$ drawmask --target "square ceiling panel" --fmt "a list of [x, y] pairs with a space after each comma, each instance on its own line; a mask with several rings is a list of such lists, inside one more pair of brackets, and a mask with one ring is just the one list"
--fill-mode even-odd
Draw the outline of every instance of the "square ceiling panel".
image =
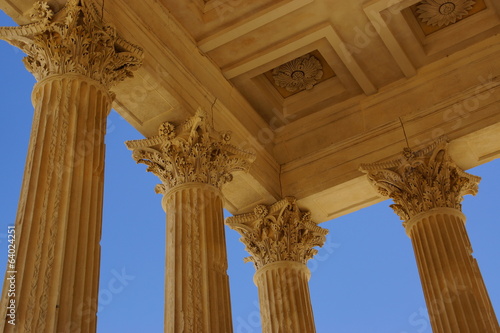
[[426, 0], [422, 1], [414, 0], [397, 0], [389, 2], [385, 0], [374, 0], [365, 5], [364, 10], [384, 42], [407, 77], [415, 76], [417, 69], [469, 47], [495, 35], [500, 32], [500, 4], [498, 0]]
[[[363, 93], [368, 95], [376, 92], [376, 88], [356, 61], [351, 53], [347, 51], [344, 43], [330, 24], [321, 24], [301, 34], [264, 50], [231, 66], [222, 69], [223, 73], [253, 105], [263, 118], [270, 121], [277, 116], [281, 119], [295, 120], [313, 113], [326, 107], [326, 105], [336, 104]], [[287, 122], [280, 120], [281, 125]]]
[[286, 98], [305, 90], [311, 90], [317, 85], [337, 75], [317, 49], [311, 52], [287, 62], [264, 73], [265, 76], [282, 97]]
[[425, 36], [429, 35], [440, 30], [444, 29], [448, 26], [468, 18], [477, 13], [487, 8], [484, 0], [468, 0], [454, 1], [456, 2], [445, 0], [429, 0], [423, 1], [409, 7], [416, 22]]

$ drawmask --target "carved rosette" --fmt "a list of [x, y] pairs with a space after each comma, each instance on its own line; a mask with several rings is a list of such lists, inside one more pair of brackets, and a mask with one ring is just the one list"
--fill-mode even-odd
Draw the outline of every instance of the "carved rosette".
[[267, 264], [282, 261], [292, 261], [306, 264], [318, 251], [312, 247], [320, 246], [324, 244], [328, 230], [320, 227], [312, 221], [310, 212], [304, 212], [299, 209], [294, 198], [288, 197], [270, 206], [259, 205], [255, 208], [253, 213], [239, 215], [227, 218], [226, 223], [229, 227], [237, 231], [242, 235], [241, 242], [246, 245], [246, 250], [252, 256], [245, 258], [245, 262], [253, 262], [257, 270]]
[[446, 207], [461, 210], [461, 204], [464, 195], [469, 194], [476, 195], [481, 178], [467, 173], [460, 169], [451, 159], [447, 151], [448, 144], [443, 138], [433, 144], [415, 153], [406, 147], [398, 159], [394, 161], [361, 165], [361, 171], [367, 173], [369, 180], [382, 196], [392, 198], [396, 204], [390, 205], [401, 219], [406, 221], [418, 214], [434, 208]]
[[103, 22], [101, 17], [94, 5], [87, 0], [69, 0], [65, 6], [55, 15], [47, 3], [42, 1], [36, 1], [29, 15], [34, 23], [18, 27], [0, 27], [0, 38], [21, 49], [27, 56], [24, 60], [25, 66], [35, 77], [39, 81], [50, 76], [70, 73], [83, 75], [100, 83], [107, 89], [128, 77], [132, 77], [132, 72], [142, 64], [143, 50], [118, 36], [115, 28]]
[[319, 60], [312, 55], [307, 54], [286, 63], [272, 70], [272, 72], [275, 85], [286, 89], [287, 91], [294, 92], [298, 90], [310, 90], [323, 76], [322, 66]]
[[471, 0], [423, 0], [417, 7], [418, 18], [424, 23], [431, 26], [436, 26], [440, 27], [455, 23], [456, 21], [461, 19], [468, 14], [475, 4], [475, 1]]
[[200, 109], [181, 126], [175, 126], [167, 121], [159, 127], [159, 134], [151, 138], [126, 142], [127, 147], [133, 151], [133, 157], [137, 163], [142, 163], [148, 166], [147, 171], [154, 173], [162, 182], [156, 189], [157, 193], [165, 193], [175, 186], [187, 183], [202, 183], [211, 185], [220, 189], [224, 184], [232, 180], [232, 173], [236, 171], [248, 171], [251, 164], [255, 159], [255, 153], [244, 151], [228, 143], [231, 137], [229, 132], [217, 132], [209, 125], [206, 113]]

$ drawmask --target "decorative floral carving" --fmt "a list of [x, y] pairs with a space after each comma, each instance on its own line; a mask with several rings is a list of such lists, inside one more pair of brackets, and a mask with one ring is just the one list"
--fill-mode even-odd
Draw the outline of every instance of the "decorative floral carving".
[[322, 65], [318, 59], [312, 55], [307, 54], [286, 63], [274, 69], [272, 73], [274, 79], [275, 85], [284, 88], [288, 91], [293, 92], [306, 89], [307, 90], [312, 89], [315, 84], [323, 77]]
[[36, 1], [33, 5], [32, 9], [28, 12], [28, 14], [30, 18], [33, 22], [37, 22], [42, 21], [47, 24], [52, 18], [54, 13], [52, 11], [47, 3], [43, 1]]
[[269, 212], [267, 207], [264, 205], [257, 205], [254, 209], [254, 213], [257, 217], [262, 218], [266, 217], [267, 216]]
[[192, 182], [203, 183], [215, 186], [220, 189], [224, 184], [232, 180], [232, 173], [236, 171], [247, 171], [255, 158], [255, 154], [241, 150], [229, 143], [230, 137], [230, 132], [216, 132], [208, 123], [206, 113], [199, 108], [195, 116], [190, 118], [180, 127], [167, 122], [160, 126], [159, 135], [146, 139], [125, 142], [127, 147], [133, 151], [133, 157], [137, 163], [142, 163], [148, 166], [147, 171], [154, 173], [162, 182], [155, 190], [160, 193], [166, 193], [169, 189], [181, 184]]
[[227, 218], [225, 223], [242, 235], [241, 241], [246, 245], [246, 249], [252, 256], [245, 258], [245, 262], [253, 262], [257, 270], [269, 263], [281, 261], [293, 261], [306, 264], [318, 251], [312, 247], [324, 245], [328, 230], [321, 228], [311, 220], [311, 214], [300, 210], [294, 198], [288, 197], [268, 207], [259, 205], [255, 208], [254, 213], [244, 214]]
[[401, 219], [406, 221], [417, 214], [427, 211], [434, 208], [445, 207], [461, 210], [461, 204], [464, 195], [469, 194], [476, 195], [480, 177], [469, 174], [460, 169], [451, 159], [447, 152], [447, 142], [441, 138], [430, 146], [414, 153], [408, 149], [396, 160], [384, 163], [362, 164], [360, 170], [368, 174], [368, 179], [381, 195], [392, 198], [396, 204], [390, 205]]
[[25, 66], [35, 77], [39, 81], [51, 75], [72, 73], [84, 75], [99, 82], [108, 88], [127, 78], [132, 76], [132, 72], [142, 63], [143, 51], [138, 47], [133, 45], [119, 37], [112, 26], [103, 23], [102, 19], [94, 5], [86, 0], [69, 0], [63, 9], [55, 17], [47, 2], [37, 0], [29, 14], [34, 23], [25, 26], [0, 28], [0, 38], [21, 49], [27, 56], [24, 60]]
[[458, 20], [467, 15], [476, 2], [472, 0], [423, 0], [417, 7], [417, 12], [421, 21], [431, 26], [437, 26], [442, 27], [454, 23]]

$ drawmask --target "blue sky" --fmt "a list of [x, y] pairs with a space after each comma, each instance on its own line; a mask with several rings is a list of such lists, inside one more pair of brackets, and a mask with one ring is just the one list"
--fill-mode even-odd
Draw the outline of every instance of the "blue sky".
[[[320, 225], [330, 230], [326, 244], [309, 264], [312, 274], [310, 284], [311, 294], [318, 333], [431, 333], [410, 239], [406, 235], [399, 219], [388, 206], [390, 200]], [[98, 333], [163, 333], [163, 299], [165, 228], [165, 214], [161, 207], [161, 196], [154, 193], [154, 186], [159, 182], [155, 176], [146, 172], [144, 165], [136, 165], [123, 142], [143, 137], [113, 110], [108, 121], [105, 186], [98, 326]], [[0, 42], [0, 139], [2, 143], [2, 158], [0, 181], [3, 214], [0, 220], [0, 272], [4, 273], [7, 254], [6, 240], [7, 226], [14, 224], [33, 114], [30, 95], [35, 80], [22, 64], [23, 53], [4, 42]], [[500, 307], [500, 194], [500, 161], [496, 160], [468, 171], [483, 178], [478, 196], [466, 196], [463, 210], [467, 217], [467, 230], [493, 304], [498, 314]], [[248, 256], [236, 232], [226, 229], [234, 329], [235, 333], [261, 333], [257, 291], [252, 280], [254, 272], [253, 264], [243, 264], [243, 258]], [[15, 25], [0, 10], [0, 26]]]

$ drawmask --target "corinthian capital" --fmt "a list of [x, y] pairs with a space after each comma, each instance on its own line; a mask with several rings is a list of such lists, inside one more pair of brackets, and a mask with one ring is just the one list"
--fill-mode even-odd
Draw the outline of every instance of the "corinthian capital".
[[93, 4], [86, 0], [69, 0], [65, 6], [55, 15], [45, 1], [36, 1], [29, 15], [34, 23], [17, 27], [0, 27], [0, 38], [21, 49], [27, 56], [24, 60], [25, 66], [35, 77], [39, 81], [51, 75], [74, 73], [83, 75], [101, 83], [108, 88], [125, 79], [132, 76], [132, 71], [141, 65], [143, 54], [142, 50], [119, 37], [115, 29], [110, 25], [105, 23]]
[[360, 170], [367, 173], [369, 180], [382, 196], [392, 198], [396, 204], [390, 205], [402, 220], [407, 220], [419, 213], [435, 208], [446, 207], [461, 210], [461, 204], [464, 195], [469, 194], [476, 195], [480, 177], [469, 174], [460, 169], [451, 159], [447, 150], [448, 144], [444, 139], [440, 139], [431, 145], [416, 152], [406, 147], [398, 159], [392, 161], [361, 165]]
[[226, 223], [229, 227], [237, 231], [242, 235], [241, 242], [246, 245], [246, 250], [252, 256], [245, 258], [245, 262], [253, 262], [257, 270], [269, 263], [281, 261], [292, 261], [306, 264], [318, 251], [312, 247], [320, 246], [324, 244], [328, 230], [320, 227], [311, 220], [310, 212], [301, 211], [297, 205], [295, 199], [288, 197], [270, 206], [259, 205], [255, 208], [253, 213], [239, 215], [227, 218]]
[[204, 183], [220, 188], [226, 183], [232, 180], [232, 173], [236, 171], [247, 171], [255, 158], [255, 154], [237, 148], [229, 143], [231, 137], [229, 132], [216, 132], [208, 122], [206, 113], [200, 109], [181, 126], [176, 126], [168, 122], [163, 123], [159, 129], [159, 134], [151, 138], [126, 142], [127, 147], [133, 151], [133, 157], [137, 163], [142, 163], [148, 166], [147, 171], [154, 173], [162, 182], [157, 188], [157, 192], [165, 193], [175, 186], [187, 183]]

